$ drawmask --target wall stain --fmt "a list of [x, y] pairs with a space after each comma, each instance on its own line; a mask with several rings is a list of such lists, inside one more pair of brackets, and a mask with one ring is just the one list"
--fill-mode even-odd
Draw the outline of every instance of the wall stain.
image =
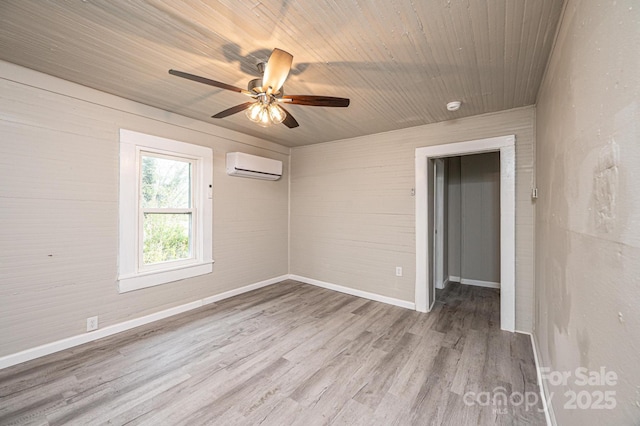
[[612, 138], [609, 143], [602, 147], [599, 153], [598, 160], [594, 174], [593, 199], [596, 229], [608, 233], [613, 230], [616, 222], [616, 210], [617, 194], [619, 185], [618, 170], [620, 161], [619, 154], [619, 147]]
[[582, 330], [577, 330], [577, 340], [578, 346], [580, 353], [580, 366], [585, 367], [589, 367], [589, 358], [590, 340], [587, 328]]

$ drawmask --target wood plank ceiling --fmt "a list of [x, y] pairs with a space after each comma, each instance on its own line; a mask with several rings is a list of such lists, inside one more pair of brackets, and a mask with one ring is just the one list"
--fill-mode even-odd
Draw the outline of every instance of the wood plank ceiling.
[[[0, 59], [139, 102], [289, 146], [297, 146], [371, 134], [534, 104], [559, 20], [563, 0], [231, 0], [128, 0], [1, 0], [0, 5]], [[280, 125], [264, 129], [249, 121], [242, 113], [221, 120], [209, 118], [215, 113], [246, 101], [245, 96], [171, 76], [167, 72], [171, 67], [241, 87], [258, 74], [255, 64], [266, 59], [274, 46], [294, 54], [293, 68], [285, 85], [286, 93], [338, 96], [352, 99], [349, 109], [296, 106], [288, 108], [301, 125], [294, 130]], [[445, 104], [453, 99], [464, 102], [458, 113], [447, 112]]]

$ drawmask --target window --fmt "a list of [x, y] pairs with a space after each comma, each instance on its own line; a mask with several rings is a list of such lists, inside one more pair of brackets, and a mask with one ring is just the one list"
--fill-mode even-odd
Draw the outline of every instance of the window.
[[139, 229], [143, 230], [137, 236], [143, 240], [138, 242], [142, 248], [139, 261], [142, 268], [162, 267], [167, 262], [175, 262], [193, 259], [193, 221], [196, 211], [193, 207], [192, 197], [193, 189], [191, 176], [194, 163], [193, 159], [169, 156], [147, 151], [140, 151], [140, 182]]
[[125, 292], [209, 273], [212, 271], [212, 207], [211, 197], [212, 149], [121, 129], [120, 134], [120, 194], [119, 291]]

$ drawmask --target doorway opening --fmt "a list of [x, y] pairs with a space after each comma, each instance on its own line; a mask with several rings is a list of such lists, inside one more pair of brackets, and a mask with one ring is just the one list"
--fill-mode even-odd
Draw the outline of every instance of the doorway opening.
[[[416, 149], [415, 164], [416, 176], [416, 277], [415, 300], [416, 310], [429, 313], [436, 299], [436, 286], [443, 282], [444, 276], [442, 269], [445, 255], [443, 233], [438, 233], [435, 229], [443, 229], [444, 218], [441, 209], [435, 210], [435, 196], [438, 187], [442, 193], [444, 158], [491, 152], [499, 152], [500, 185], [499, 254], [500, 310], [501, 330], [515, 331], [515, 135], [498, 137], [426, 147]], [[490, 280], [475, 280], [484, 284], [494, 282]]]

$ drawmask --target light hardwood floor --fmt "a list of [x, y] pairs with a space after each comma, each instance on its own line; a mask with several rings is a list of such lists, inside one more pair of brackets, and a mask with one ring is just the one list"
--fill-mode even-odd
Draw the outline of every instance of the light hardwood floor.
[[[232, 425], [309, 425], [324, 424], [370, 425], [444, 425], [545, 424], [540, 402], [534, 408], [520, 402], [517, 396], [538, 392], [533, 354], [528, 336], [499, 331], [499, 294], [498, 290], [453, 284], [440, 294], [434, 311], [428, 315], [295, 282], [286, 281], [165, 320], [0, 371], [0, 425], [116, 424], [139, 425], [207, 424]], [[501, 405], [500, 394], [512, 397], [512, 403]]]

